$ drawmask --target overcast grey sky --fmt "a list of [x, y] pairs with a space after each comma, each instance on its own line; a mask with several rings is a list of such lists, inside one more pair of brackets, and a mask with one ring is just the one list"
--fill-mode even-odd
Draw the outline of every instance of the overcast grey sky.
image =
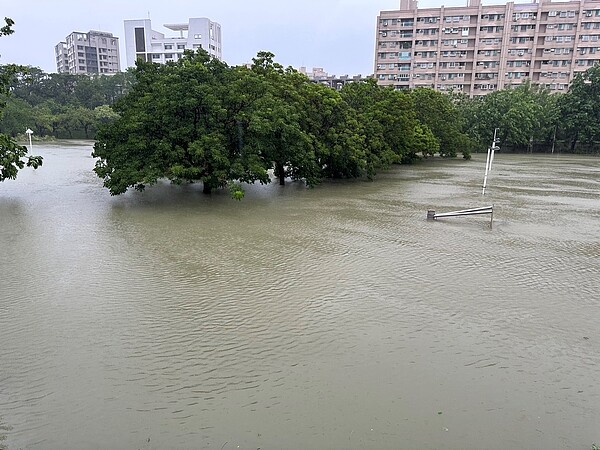
[[[274, 53], [277, 61], [285, 66], [323, 67], [329, 74], [373, 74], [376, 18], [380, 10], [398, 10], [400, 0], [216, 0], [209, 1], [193, 0], [0, 0], [0, 18], [7, 16], [15, 21], [15, 34], [0, 38], [0, 64], [15, 63], [40, 67], [47, 72], [55, 72], [54, 46], [72, 32], [95, 30], [110, 32], [120, 38], [122, 64], [124, 65], [124, 43], [123, 20], [151, 17], [153, 29], [172, 35], [170, 31], [163, 29], [162, 24], [185, 22], [191, 17], [207, 17], [221, 24], [223, 36], [223, 57], [229, 65], [249, 63], [258, 51], [267, 50]], [[419, 6], [440, 6], [437, 0], [420, 1]], [[466, 0], [445, 0], [444, 5], [466, 4]]]

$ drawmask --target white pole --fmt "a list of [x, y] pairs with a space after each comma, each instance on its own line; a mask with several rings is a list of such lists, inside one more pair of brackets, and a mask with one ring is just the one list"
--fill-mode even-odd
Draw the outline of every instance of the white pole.
[[485, 191], [487, 183], [488, 174], [490, 162], [491, 148], [488, 148], [485, 171], [483, 186], [482, 195], [485, 195]]
[[29, 140], [29, 148], [30, 154], [33, 150], [32, 149], [32, 136], [33, 132], [32, 130], [28, 128], [26, 131], [27, 136], [28, 134]]
[[495, 128], [494, 133], [494, 138], [492, 144], [492, 146], [488, 148], [488, 152], [486, 162], [486, 166], [484, 179], [483, 186], [482, 195], [485, 195], [485, 191], [487, 184], [487, 180], [489, 171], [491, 171], [496, 147], [496, 140], [498, 128]]

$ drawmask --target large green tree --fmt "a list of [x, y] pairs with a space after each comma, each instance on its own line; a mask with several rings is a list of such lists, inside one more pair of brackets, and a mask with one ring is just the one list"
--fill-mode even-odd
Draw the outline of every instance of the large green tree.
[[365, 148], [365, 137], [355, 112], [344, 99], [341, 93], [321, 84], [307, 83], [304, 87], [303, 125], [314, 143], [314, 151], [321, 178], [349, 178], [365, 176], [369, 174]]
[[[248, 152], [240, 143], [240, 135], [244, 126], [245, 103], [252, 99], [241, 100], [241, 105], [234, 105], [228, 89], [234, 86], [231, 78], [233, 71], [225, 64], [211, 57], [204, 51], [189, 52], [178, 61], [162, 65], [139, 62], [134, 73], [136, 81], [128, 94], [113, 106], [119, 117], [112, 123], [102, 127], [98, 134], [93, 156], [98, 158], [95, 171], [113, 195], [123, 193], [130, 187], [140, 190], [162, 178], [178, 183], [186, 181], [202, 181], [206, 193], [237, 180], [249, 182], [268, 180], [267, 170], [258, 161], [250, 148]], [[243, 80], [238, 89], [244, 88]]]
[[482, 147], [491, 142], [495, 127], [499, 129], [498, 137], [501, 147], [506, 146], [518, 150], [531, 150], [534, 142], [548, 143], [552, 139], [557, 119], [556, 96], [550, 94], [548, 90], [528, 82], [516, 87], [502, 90], [490, 94], [481, 99], [476, 99], [462, 104], [468, 109], [468, 129], [470, 134]]
[[[416, 114], [414, 100], [409, 93], [379, 87], [373, 79], [365, 82], [347, 84], [342, 90], [343, 97], [350, 107], [354, 109], [360, 128], [360, 132], [364, 135], [365, 149], [365, 158], [368, 176], [372, 176], [377, 169], [386, 167], [394, 163], [407, 163], [419, 158], [423, 151], [437, 151], [439, 147], [428, 126], [419, 122]], [[431, 144], [429, 148], [424, 147], [425, 142]], [[424, 135], [428, 135], [426, 139], [422, 139]]]
[[263, 94], [254, 106], [249, 122], [247, 140], [250, 145], [258, 151], [266, 167], [272, 168], [281, 185], [285, 185], [285, 178], [289, 176], [293, 179], [303, 179], [310, 185], [319, 181], [320, 174], [315, 155], [315, 136], [311, 135], [306, 125], [307, 115], [311, 113], [306, 109], [307, 105], [306, 90], [310, 80], [292, 69], [285, 69], [273, 60], [274, 54], [267, 52], [260, 52], [253, 60], [251, 70], [257, 75]]
[[416, 106], [416, 113], [417, 117], [421, 123], [428, 126], [439, 143], [439, 152], [442, 157], [456, 157], [459, 150], [465, 159], [469, 159], [472, 142], [464, 132], [465, 128], [464, 119], [460, 114], [456, 105], [449, 95], [426, 88], [419, 88], [412, 91], [411, 94], [414, 100]]
[[[36, 168], [42, 165], [42, 157], [27, 155], [28, 152], [26, 147], [18, 144], [9, 136], [5, 134], [0, 134], [0, 182], [9, 179], [15, 179], [19, 170], [26, 166]], [[13, 65], [2, 66], [0, 70], [0, 120], [6, 103], [6, 97], [9, 93], [9, 87], [19, 72], [22, 72], [22, 68]], [[14, 20], [5, 17], [5, 25], [0, 28], [0, 36], [5, 36], [13, 33]]]
[[578, 144], [584, 144], [590, 146], [600, 141], [600, 65], [596, 65], [585, 72], [576, 76], [570, 88], [569, 92], [560, 98], [560, 113], [561, 119], [559, 123], [561, 135], [569, 142], [571, 151], [576, 152]]
[[[127, 95], [114, 104], [112, 121], [100, 126], [93, 154], [97, 159], [95, 171], [113, 195], [122, 193], [131, 188], [141, 190], [163, 178], [176, 183], [201, 181], [207, 194], [217, 188], [235, 185], [235, 197], [243, 194], [238, 182], [270, 182], [271, 172], [282, 186], [288, 178], [302, 181], [311, 187], [324, 178], [374, 177], [376, 171], [396, 163], [405, 163], [440, 151], [440, 138], [446, 143], [445, 155], [451, 155], [450, 147], [460, 145], [461, 133], [442, 123], [441, 114], [451, 114], [453, 105], [447, 99], [433, 98], [445, 108], [440, 114], [427, 113], [419, 120], [415, 96], [407, 93], [379, 87], [374, 80], [349, 84], [339, 92], [312, 82], [304, 75], [291, 68], [284, 69], [269, 52], [259, 52], [250, 67], [230, 67], [201, 51], [187, 54], [177, 61], [161, 65], [140, 61], [133, 72], [135, 80]], [[55, 126], [62, 126], [71, 115], [66, 114]]]

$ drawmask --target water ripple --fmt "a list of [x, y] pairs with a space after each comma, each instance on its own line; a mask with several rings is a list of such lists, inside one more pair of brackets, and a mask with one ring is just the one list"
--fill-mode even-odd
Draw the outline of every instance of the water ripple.
[[[585, 179], [597, 169], [583, 158], [574, 167], [565, 159], [540, 168], [535, 160], [500, 160], [489, 190], [499, 214], [492, 231], [486, 219], [474, 218], [426, 222], [426, 209], [459, 209], [480, 201], [478, 164], [450, 161], [390, 171], [375, 183], [334, 183], [312, 190], [291, 186], [250, 187], [245, 202], [235, 203], [218, 193], [208, 199], [192, 188], [164, 185], [110, 200], [93, 178], [72, 157], [74, 183], [64, 181], [69, 172], [31, 174], [53, 185], [42, 190], [26, 175], [0, 199], [0, 262], [4, 270], [0, 292], [0, 411], [10, 427], [8, 444], [17, 448], [112, 447], [220, 447], [227, 441], [246, 448], [393, 448], [401, 441], [408, 447], [475, 448], [498, 441], [498, 448], [554, 446], [559, 432], [567, 446], [593, 439], [600, 396], [594, 377], [600, 363], [600, 344], [595, 336], [600, 284], [600, 245], [598, 229], [596, 184]], [[434, 435], [432, 429], [461, 429], [466, 425], [485, 434], [485, 440], [469, 440], [465, 433]], [[62, 160], [58, 150], [50, 149], [44, 164]], [[542, 438], [523, 425], [530, 420], [544, 431]], [[553, 183], [567, 164], [569, 177]], [[508, 434], [523, 436], [508, 446]]]

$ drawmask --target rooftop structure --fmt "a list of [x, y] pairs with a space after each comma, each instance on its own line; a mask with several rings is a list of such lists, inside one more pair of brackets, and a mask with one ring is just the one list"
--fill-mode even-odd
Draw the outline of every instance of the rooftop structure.
[[196, 50], [201, 48], [205, 50], [213, 57], [222, 61], [221, 25], [206, 18], [190, 18], [188, 23], [176, 24], [164, 24], [165, 28], [177, 34], [168, 38], [164, 33], [153, 30], [150, 19], [124, 20], [125, 33], [126, 59], [128, 67], [133, 67], [137, 59], [150, 62], [163, 63], [170, 61], [175, 61], [182, 57], [185, 50]]

